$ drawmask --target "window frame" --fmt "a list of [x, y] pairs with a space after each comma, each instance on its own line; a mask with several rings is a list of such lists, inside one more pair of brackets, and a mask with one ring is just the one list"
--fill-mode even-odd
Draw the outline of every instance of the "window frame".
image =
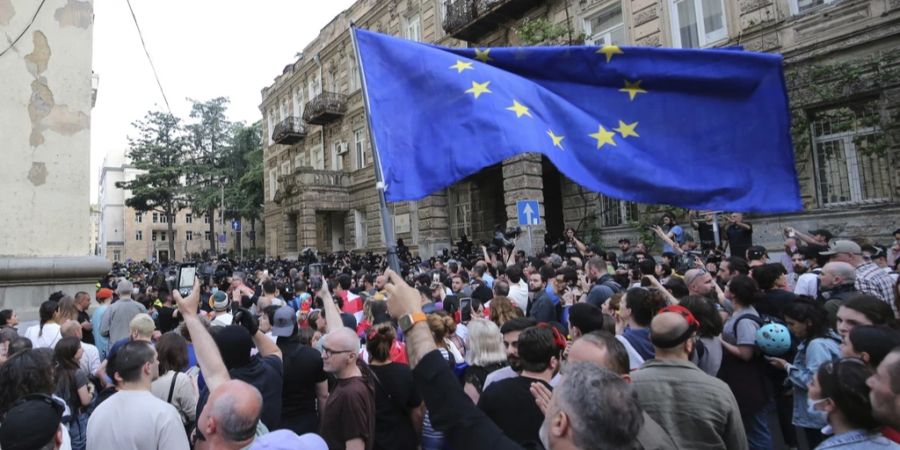
[[143, 235], [142, 230], [136, 230], [135, 236], [135, 240], [138, 241], [142, 241], [143, 239]]
[[722, 13], [722, 28], [716, 32], [711, 36], [706, 32], [705, 27], [703, 9], [703, 0], [669, 0], [668, 4], [670, 11], [670, 26], [672, 37], [672, 43], [674, 48], [693, 48], [691, 47], [685, 47], [681, 41], [680, 24], [680, 20], [678, 12], [678, 4], [682, 2], [692, 2], [697, 26], [698, 44], [697, 48], [704, 48], [727, 39], [728, 35], [727, 5], [724, 0], [714, 0], [720, 2]]
[[359, 128], [353, 131], [354, 139], [354, 165], [355, 170], [360, 170], [368, 166], [366, 155], [366, 143], [365, 128]]
[[[614, 45], [621, 45], [627, 42], [628, 38], [624, 17], [624, 12], [621, 4], [613, 4], [606, 7], [598, 9], [584, 16], [582, 20], [582, 27], [584, 32], [588, 37], [585, 44], [592, 45], [602, 45], [593, 37], [597, 36], [604, 37], [610, 37], [614, 31], [622, 30], [623, 38], [623, 42], [604, 42], [603, 45], [613, 44]], [[618, 25], [595, 33], [591, 28], [591, 20], [599, 16], [605, 15], [617, 9], [618, 9], [620, 21]]]
[[422, 41], [422, 37], [421, 16], [419, 13], [415, 13], [405, 19], [404, 33], [405, 37], [409, 40], [416, 41]]

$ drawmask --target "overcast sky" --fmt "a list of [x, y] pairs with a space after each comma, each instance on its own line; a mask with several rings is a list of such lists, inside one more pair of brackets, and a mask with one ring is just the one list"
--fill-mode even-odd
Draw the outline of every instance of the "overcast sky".
[[[174, 115], [187, 119], [190, 108], [187, 97], [202, 101], [223, 95], [230, 98], [229, 119], [251, 123], [262, 118], [258, 106], [261, 102], [260, 90], [271, 82], [319, 32], [335, 16], [352, 4], [353, 0], [256, 0], [251, 2], [235, 0], [130, 0]], [[92, 113], [91, 146], [91, 202], [97, 201], [99, 170], [106, 155], [111, 152], [124, 152], [127, 147], [127, 136], [134, 133], [131, 123], [142, 118], [149, 110], [165, 110], [165, 105], [144, 52], [125, 0], [96, 0], [94, 4], [93, 68], [100, 78], [98, 97]]]

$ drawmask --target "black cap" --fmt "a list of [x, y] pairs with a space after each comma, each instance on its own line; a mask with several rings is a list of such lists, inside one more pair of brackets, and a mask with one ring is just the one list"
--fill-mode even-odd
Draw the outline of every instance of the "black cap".
[[28, 450], [41, 448], [50, 442], [60, 428], [61, 419], [64, 412], [64, 405], [45, 394], [36, 394], [27, 396], [17, 402], [15, 406], [8, 411], [0, 429], [0, 448], [7, 450]]
[[747, 251], [747, 257], [748, 261], [759, 260], [763, 258], [767, 253], [764, 246], [751, 246]]

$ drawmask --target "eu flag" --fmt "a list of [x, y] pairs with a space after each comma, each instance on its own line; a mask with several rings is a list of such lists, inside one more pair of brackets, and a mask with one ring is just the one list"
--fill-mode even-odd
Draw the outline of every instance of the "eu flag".
[[385, 181], [385, 198], [390, 201], [414, 200], [429, 195], [485, 168], [521, 153], [536, 152], [547, 156], [565, 176], [586, 188], [614, 198], [645, 203], [674, 205], [688, 208], [756, 212], [783, 212], [800, 210], [801, 204], [790, 136], [789, 110], [780, 56], [734, 50], [698, 50], [608, 46], [602, 47], [449, 48], [409, 41], [354, 28], [369, 104], [369, 118]]

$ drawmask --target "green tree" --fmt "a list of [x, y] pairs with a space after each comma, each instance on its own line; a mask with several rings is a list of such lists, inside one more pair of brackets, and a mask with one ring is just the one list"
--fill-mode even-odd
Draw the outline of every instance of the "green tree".
[[229, 99], [225, 97], [219, 97], [204, 101], [190, 99], [192, 106], [189, 117], [194, 121], [185, 127], [188, 133], [191, 169], [186, 177], [190, 206], [195, 212], [205, 211], [208, 218], [210, 240], [209, 247], [211, 254], [216, 254], [215, 210], [221, 206], [223, 188], [228, 185], [228, 171], [224, 160], [231, 144], [233, 125], [226, 116]]
[[[251, 247], [256, 249], [256, 236], [255, 223], [261, 218], [263, 201], [263, 152], [261, 144], [261, 122], [258, 121], [252, 125], [248, 126], [240, 122], [235, 128], [231, 149], [234, 155], [240, 158], [242, 164], [236, 167], [235, 174], [237, 182], [230, 185], [235, 187], [230, 192], [229, 203], [234, 209], [239, 217], [245, 218], [251, 221]], [[239, 242], [242, 247], [242, 238]]]
[[144, 118], [133, 123], [139, 134], [136, 138], [129, 137], [129, 145], [128, 156], [135, 168], [144, 171], [133, 180], [115, 183], [117, 187], [131, 191], [131, 197], [126, 200], [126, 205], [140, 212], [157, 212], [166, 216], [169, 257], [175, 259], [173, 220], [178, 211], [184, 208], [184, 187], [182, 183], [185, 150], [187, 145], [180, 119], [171, 114], [151, 111], [146, 114]]

